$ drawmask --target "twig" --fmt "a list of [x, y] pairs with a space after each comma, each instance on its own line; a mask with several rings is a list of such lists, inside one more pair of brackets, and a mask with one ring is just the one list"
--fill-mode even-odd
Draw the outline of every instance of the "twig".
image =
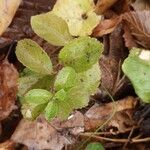
[[131, 137], [133, 133], [135, 128], [134, 127], [133, 125], [131, 132], [130, 130], [130, 133], [128, 137], [128, 141], [124, 144], [123, 149], [124, 150], [130, 141], [131, 139]]
[[92, 135], [90, 134], [84, 133], [80, 133], [80, 136], [85, 137], [87, 137], [92, 136], [90, 137], [96, 139], [96, 140], [105, 141], [109, 141], [119, 143], [124, 143], [128, 141], [128, 139], [113, 139], [99, 136], [94, 135], [90, 136]]
[[[116, 133], [112, 135], [115, 135], [122, 134], [128, 132], [130, 132], [131, 131], [133, 127], [132, 127], [125, 129], [124, 132], [114, 132]], [[96, 132], [98, 133], [94, 133], [94, 135], [108, 135], [108, 136], [113, 134], [110, 132]], [[83, 132], [86, 134], [93, 134], [93, 132]], [[134, 129], [140, 128], [138, 126], [134, 126], [136, 127]]]
[[[97, 140], [104, 141], [109, 141], [119, 143], [124, 143], [128, 142], [128, 139], [116, 139], [108, 138], [94, 135], [92, 137], [91, 134], [84, 133], [80, 133], [80, 136], [85, 137], [89, 137], [93, 138]], [[133, 137], [130, 141], [130, 143], [137, 143], [146, 142], [150, 142], [150, 137], [146, 137], [148, 138], [138, 139], [134, 139]]]

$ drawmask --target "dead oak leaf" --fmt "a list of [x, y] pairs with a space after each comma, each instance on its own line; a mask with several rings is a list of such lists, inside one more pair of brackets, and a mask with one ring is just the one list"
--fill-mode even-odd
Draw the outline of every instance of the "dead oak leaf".
[[[150, 11], [135, 11], [137, 12], [132, 12], [126, 13], [123, 15], [123, 19], [127, 25], [130, 30], [130, 32], [134, 39], [136, 43], [137, 44], [146, 49], [150, 49], [150, 25], [149, 27], [150, 21]], [[126, 36], [124, 36], [126, 43], [129, 39], [126, 38]]]
[[13, 65], [14, 64], [10, 64], [7, 60], [0, 62], [0, 121], [6, 118], [7, 118], [10, 113], [15, 107], [15, 103], [17, 92], [17, 84], [18, 76], [19, 76], [17, 71]]
[[45, 120], [44, 117], [40, 116], [40, 117], [35, 120], [36, 121], [31, 121], [23, 119], [18, 126], [16, 130], [12, 136], [11, 139], [17, 143], [20, 143], [25, 145], [30, 149], [42, 150], [42, 149], [61, 150], [65, 145], [70, 144], [71, 144], [72, 140], [71, 137], [66, 134], [63, 134], [62, 130], [58, 128], [61, 121], [57, 120], [54, 126], [53, 123], [50, 123]]
[[[115, 113], [115, 114], [119, 112], [129, 109], [133, 110], [137, 104], [137, 100], [135, 98], [131, 97], [127, 97], [123, 99], [118, 101], [109, 103], [103, 106], [93, 105], [85, 114], [85, 130], [91, 130], [97, 128], [107, 121], [113, 113], [114, 111]], [[117, 116], [115, 119], [115, 115], [114, 115], [110, 121], [111, 121], [112, 123], [114, 119], [115, 120], [114, 122], [116, 122], [116, 120]], [[110, 122], [109, 127], [111, 124]], [[118, 124], [115, 125], [118, 126]], [[122, 123], [121, 121], [120, 123]]]

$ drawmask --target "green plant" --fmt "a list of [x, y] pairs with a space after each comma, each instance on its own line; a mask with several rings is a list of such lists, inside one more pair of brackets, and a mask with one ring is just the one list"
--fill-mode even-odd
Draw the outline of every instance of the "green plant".
[[105, 150], [102, 144], [97, 142], [93, 142], [93, 143], [88, 144], [85, 150]]
[[19, 80], [19, 95], [21, 99], [22, 107], [22, 112], [25, 118], [35, 119], [39, 114], [43, 113], [48, 120], [50, 120], [56, 116], [62, 119], [67, 118], [70, 113], [75, 109], [85, 107], [88, 103], [90, 94], [94, 93], [99, 85], [101, 75], [98, 63], [99, 57], [101, 52], [102, 46], [97, 40], [89, 37], [80, 37], [73, 40], [64, 46], [60, 52], [59, 57], [60, 62], [65, 66], [55, 75], [53, 72], [52, 64], [49, 57], [39, 45], [30, 39], [26, 39], [19, 41], [17, 45], [16, 52], [17, 57], [20, 62], [27, 67], [23, 72]]
[[124, 62], [122, 66], [123, 71], [125, 74], [130, 80], [135, 90], [136, 94], [140, 97], [142, 101], [146, 103], [150, 103], [150, 51], [136, 48], [133, 48], [129, 56]]
[[[25, 118], [34, 119], [40, 115], [40, 114], [44, 114], [47, 120], [50, 120], [58, 116], [61, 119], [66, 119], [71, 112], [75, 109], [78, 109], [87, 106], [89, 101], [89, 96], [95, 92], [100, 83], [101, 74], [98, 62], [102, 51], [103, 47], [101, 43], [95, 39], [87, 36], [75, 38], [71, 36], [70, 31], [70, 25], [68, 29], [68, 23], [59, 16], [56, 12], [57, 7], [61, 8], [70, 6], [71, 2], [67, 0], [66, 3], [61, 6], [58, 5], [59, 1], [56, 4], [53, 11], [47, 13], [38, 15], [31, 18], [31, 25], [36, 34], [51, 44], [60, 46], [64, 46], [61, 50], [58, 57], [60, 62], [64, 67], [59, 71], [54, 71], [50, 58], [42, 48], [35, 42], [29, 39], [24, 39], [18, 42], [16, 49], [16, 54], [19, 61], [26, 67], [21, 74], [19, 81], [19, 90], [18, 95], [20, 99], [22, 106], [22, 113]], [[95, 15], [92, 11], [93, 4], [90, 5], [92, 1], [85, 2], [79, 0], [75, 5], [79, 8], [75, 9], [76, 13], [81, 14], [81, 8], [83, 12], [88, 11]], [[96, 26], [89, 23], [90, 31]], [[95, 16], [96, 21], [99, 18]], [[86, 5], [86, 8], [82, 7]]]

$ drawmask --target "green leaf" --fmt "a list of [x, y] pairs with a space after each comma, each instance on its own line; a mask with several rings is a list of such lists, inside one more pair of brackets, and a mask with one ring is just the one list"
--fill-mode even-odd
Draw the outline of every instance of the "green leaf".
[[74, 109], [79, 109], [84, 107], [88, 105], [89, 101], [89, 97], [90, 95], [87, 91], [84, 86], [80, 85], [81, 86], [76, 86], [70, 89], [67, 93], [66, 102]]
[[66, 98], [66, 94], [65, 90], [62, 89], [56, 93], [53, 99], [54, 102], [57, 103], [59, 109], [58, 112], [57, 117], [61, 119], [61, 120], [65, 119], [69, 116], [72, 111], [72, 107], [69, 103]]
[[134, 88], [136, 93], [142, 100], [143, 101], [147, 103], [150, 103], [150, 51], [142, 50], [134, 48], [135, 49], [132, 49], [131, 53], [127, 59], [124, 62], [122, 66], [123, 71], [125, 74], [130, 80], [133, 85]]
[[77, 75], [74, 69], [70, 67], [64, 67], [58, 74], [56, 78], [55, 85], [54, 85], [56, 90], [58, 91], [59, 90], [63, 89], [67, 90], [74, 86], [75, 85], [77, 80], [75, 79], [77, 79]]
[[82, 86], [78, 87], [74, 87], [72, 88], [68, 91], [67, 92], [63, 89], [60, 90], [56, 93], [47, 106], [45, 110], [45, 115], [46, 119], [50, 121], [55, 117], [57, 117], [62, 120], [67, 119], [67, 118], [72, 112], [75, 109], [81, 108], [88, 105], [89, 99], [89, 95], [86, 90], [84, 90]]
[[45, 115], [46, 119], [50, 121], [51, 120], [55, 117], [56, 117], [56, 116], [62, 120], [67, 118], [72, 111], [72, 107], [69, 103], [66, 98], [66, 93], [62, 88], [61, 90], [57, 92], [47, 106], [45, 110]]
[[46, 104], [35, 105], [37, 106], [30, 105], [26, 103], [25, 102], [22, 106], [21, 110], [23, 117], [28, 119], [33, 120], [37, 118], [44, 110], [47, 104], [45, 103]]
[[100, 16], [96, 15], [96, 14], [94, 11], [94, 9], [95, 5], [93, 0], [57, 0], [57, 1], [52, 11], [54, 13], [58, 16], [65, 20], [67, 22], [71, 35], [76, 36], [82, 36], [91, 35], [92, 31], [98, 24], [100, 20]]
[[19, 96], [24, 96], [28, 91], [35, 88], [36, 89], [41, 89], [50, 90], [50, 88], [53, 82], [54, 76], [50, 75], [41, 75], [37, 73], [31, 71], [26, 68], [25, 68], [23, 72], [22, 71], [21, 76], [18, 81], [18, 96], [21, 97]]
[[59, 46], [63, 46], [71, 40], [72, 40], [72, 38], [69, 32], [68, 27], [68, 26], [65, 21], [51, 12], [47, 13], [34, 16], [31, 17], [31, 23], [32, 29], [33, 29], [35, 33], [48, 42], [54, 45]]
[[48, 91], [43, 89], [34, 89], [32, 90], [31, 90], [27, 93], [25, 94], [24, 99], [26, 102], [27, 103], [29, 103], [31, 105], [39, 105], [44, 103], [48, 103], [51, 98], [52, 98], [52, 94]]
[[98, 62], [100, 56], [102, 51], [103, 46], [102, 45], [100, 42], [93, 38], [87, 37], [80, 37], [78, 38], [73, 40], [64, 47], [60, 52], [59, 57], [60, 61], [66, 66], [70, 66], [74, 68], [76, 72], [82, 72], [87, 70], [93, 66], [96, 62]]
[[102, 144], [97, 142], [92, 143], [88, 144], [88, 145], [85, 150], [105, 150]]
[[48, 91], [41, 89], [34, 89], [32, 90], [31, 90], [26, 94], [25, 95], [23, 98], [22, 103], [23, 107], [22, 105], [22, 113], [25, 118], [34, 119], [39, 115], [42, 113], [45, 108], [47, 104], [52, 97], [52, 94]]
[[100, 84], [101, 74], [99, 63], [97, 63], [93, 65], [92, 68], [91, 68], [84, 72], [79, 73], [78, 76], [78, 84], [84, 86], [84, 89], [88, 91], [87, 92], [90, 94], [94, 94], [95, 93], [97, 89]]
[[53, 101], [50, 101], [45, 109], [44, 114], [45, 114], [45, 118], [50, 121], [51, 120], [56, 117], [59, 111], [59, 107], [57, 103]]
[[43, 49], [35, 42], [29, 39], [26, 39], [19, 41], [16, 48], [16, 54], [19, 61], [25, 66], [31, 70], [38, 73], [46, 75], [49, 74], [51, 74], [52, 70], [52, 65], [51, 61], [49, 57]]

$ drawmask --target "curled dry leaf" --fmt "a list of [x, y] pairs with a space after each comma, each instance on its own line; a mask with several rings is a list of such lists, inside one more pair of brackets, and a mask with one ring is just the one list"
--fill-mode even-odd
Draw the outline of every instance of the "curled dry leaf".
[[15, 102], [17, 91], [17, 85], [18, 73], [14, 66], [12, 65], [14, 64], [11, 64], [6, 60], [0, 63], [0, 120], [2, 120], [6, 118], [10, 113], [14, 108], [15, 110]]
[[[95, 105], [88, 110], [85, 115], [85, 130], [90, 130], [94, 129], [98, 127], [108, 120], [114, 111], [115, 113], [118, 112], [123, 111], [127, 109], [134, 109], [137, 104], [137, 100], [135, 98], [131, 97], [127, 97], [122, 100], [117, 101], [113, 103], [113, 102], [107, 104], [103, 106], [101, 106]], [[115, 120], [115, 115], [111, 120], [111, 122], [114, 118]]]
[[104, 129], [109, 129], [112, 134], [114, 134], [125, 133], [129, 128], [133, 127], [134, 123], [133, 119], [134, 109], [134, 108], [132, 109], [127, 109], [122, 111], [116, 112], [113, 118], [114, 119], [111, 119], [108, 123], [106, 128]]
[[0, 3], [0, 35], [4, 34], [3, 33], [7, 28], [10, 24], [15, 14], [15, 13], [19, 6], [21, 2], [21, 0], [1, 0]]
[[[149, 27], [150, 21], [150, 11], [139, 11], [135, 12], [132, 12], [126, 13], [123, 15], [123, 19], [127, 25], [130, 30], [131, 35], [133, 36], [136, 43], [137, 44], [142, 47], [146, 49], [150, 49], [150, 25]], [[131, 39], [130, 38], [128, 39], [125, 35], [124, 37], [126, 42], [126, 46], [128, 46], [127, 42], [129, 42], [127, 41]]]
[[114, 31], [114, 30], [121, 21], [122, 20], [121, 17], [116, 17], [112, 19], [107, 19], [101, 22], [100, 23], [93, 31], [93, 36], [96, 37], [100, 37], [104, 35], [108, 34]]

